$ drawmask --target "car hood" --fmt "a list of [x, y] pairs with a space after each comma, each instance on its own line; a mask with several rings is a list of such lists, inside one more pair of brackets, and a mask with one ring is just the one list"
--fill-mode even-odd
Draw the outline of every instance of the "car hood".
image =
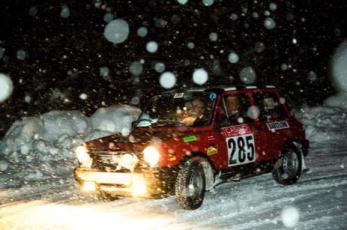
[[124, 136], [120, 134], [115, 134], [86, 142], [87, 148], [91, 150], [96, 150], [100, 151], [111, 150], [117, 151], [118, 150], [138, 150], [143, 148], [150, 143], [155, 142], [163, 142], [191, 135], [197, 135], [200, 131], [193, 131], [188, 129], [186, 130], [169, 130], [165, 131], [161, 130], [136, 130], [132, 132], [129, 136]]

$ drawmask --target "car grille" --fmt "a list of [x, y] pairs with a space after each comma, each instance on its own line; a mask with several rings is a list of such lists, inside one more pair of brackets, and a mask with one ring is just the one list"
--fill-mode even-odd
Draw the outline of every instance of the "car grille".
[[[113, 152], [115, 151], [110, 152], [106, 151], [94, 151], [90, 153], [91, 158], [93, 159], [92, 168], [97, 169], [104, 171], [111, 172], [130, 172], [134, 170], [136, 168], [138, 160], [137, 154], [135, 152], [125, 151], [121, 151]], [[132, 156], [134, 160], [134, 162], [133, 167], [124, 167], [124, 164], [122, 164], [122, 157], [127, 154], [128, 154]]]

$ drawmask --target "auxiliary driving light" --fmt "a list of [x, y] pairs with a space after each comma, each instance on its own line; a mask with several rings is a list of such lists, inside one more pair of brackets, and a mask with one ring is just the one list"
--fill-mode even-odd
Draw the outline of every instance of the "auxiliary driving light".
[[140, 182], [140, 181], [138, 182], [134, 182], [134, 184], [132, 186], [132, 195], [135, 196], [143, 196], [145, 195], [147, 190], [146, 188], [146, 184], [144, 182]]
[[96, 184], [94, 182], [86, 181], [85, 181], [82, 186], [83, 191], [90, 192], [92, 192], [96, 190]]
[[153, 146], [149, 146], [145, 148], [143, 152], [144, 154], [144, 160], [148, 163], [149, 163], [151, 167], [155, 165], [159, 162], [160, 156], [160, 154], [157, 148]]

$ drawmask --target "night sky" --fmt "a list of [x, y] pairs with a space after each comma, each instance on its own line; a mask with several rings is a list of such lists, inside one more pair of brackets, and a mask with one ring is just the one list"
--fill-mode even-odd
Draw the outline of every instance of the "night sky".
[[[204, 68], [209, 73], [209, 79], [205, 86], [212, 86], [222, 84], [240, 84], [239, 72], [245, 67], [250, 66], [256, 71], [258, 84], [274, 84], [284, 90], [296, 106], [320, 104], [335, 91], [329, 79], [331, 59], [335, 48], [347, 38], [347, 1], [305, 0], [294, 1], [276, 0], [268, 1], [216, 0], [212, 6], [204, 6], [201, 0], [191, 0], [185, 5], [178, 4], [175, 0], [129, 1], [84, 1], [68, 0], [62, 1], [2, 0], [0, 8], [0, 72], [10, 76], [14, 84], [14, 93], [5, 103], [0, 104], [0, 138], [13, 121], [21, 117], [35, 115], [54, 110], [81, 110], [88, 116], [100, 107], [120, 103], [134, 103], [139, 106], [143, 105], [148, 97], [163, 90], [158, 81], [160, 74], [153, 69], [155, 63], [160, 62], [164, 63], [167, 71], [175, 72], [177, 79], [176, 88], [197, 86], [192, 82], [192, 74], [195, 68]], [[116, 45], [106, 40], [103, 34], [106, 24], [104, 17], [108, 13], [112, 13], [114, 19], [121, 18], [128, 22], [130, 29], [129, 38], [124, 42]], [[135, 77], [128, 71], [132, 62], [144, 60], [142, 75]], [[159, 50], [153, 54], [146, 51], [146, 43], [152, 40], [159, 44]], [[228, 62], [228, 54], [234, 50], [239, 56], [240, 60], [234, 64]], [[264, 20], [269, 17], [275, 21], [276, 27], [270, 30], [264, 27]], [[139, 37], [136, 30], [142, 26], [148, 27], [147, 37]], [[108, 67], [109, 75], [105, 77], [100, 76], [100, 67]], [[70, 13], [68, 17], [61, 17], [63, 7], [68, 7]], [[218, 34], [217, 41], [211, 41], [208, 36], [213, 32]], [[277, 10], [270, 9], [270, 3], [276, 3]], [[187, 47], [189, 42], [195, 43], [193, 50]], [[87, 99], [79, 98], [82, 93], [88, 95]], [[141, 103], [137, 104], [136, 97], [140, 98]]]

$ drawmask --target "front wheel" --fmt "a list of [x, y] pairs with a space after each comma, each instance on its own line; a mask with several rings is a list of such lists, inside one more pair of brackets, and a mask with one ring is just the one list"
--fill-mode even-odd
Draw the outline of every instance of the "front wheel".
[[199, 208], [202, 204], [204, 199], [206, 185], [204, 171], [202, 163], [205, 159], [198, 157], [190, 159], [183, 164], [178, 174], [175, 185], [175, 194], [177, 202], [183, 209], [187, 209], [192, 210]]
[[274, 180], [280, 184], [286, 185], [290, 185], [296, 183], [300, 177], [301, 176], [303, 160], [303, 156], [301, 152], [299, 151], [294, 147], [288, 147], [284, 152], [282, 156], [278, 161], [276, 164], [275, 168], [273, 171], [273, 176]]

